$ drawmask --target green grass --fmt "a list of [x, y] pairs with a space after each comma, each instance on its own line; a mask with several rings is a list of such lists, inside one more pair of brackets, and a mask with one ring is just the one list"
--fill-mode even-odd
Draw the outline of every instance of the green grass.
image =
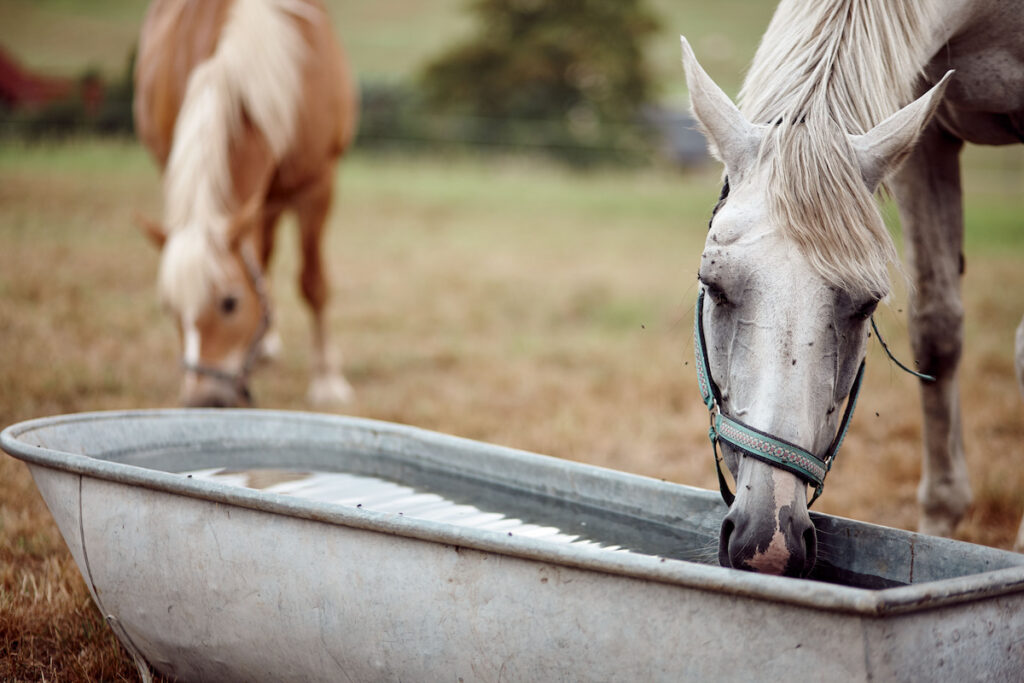
[[146, 4], [129, 0], [90, 0], [83, 2], [68, 0], [1, 0], [0, 5], [0, 44], [29, 67], [55, 74], [75, 77], [88, 69], [97, 68], [110, 78], [120, 77], [124, 71], [131, 50], [136, 41]]
[[966, 148], [962, 156], [964, 167], [966, 245], [968, 252], [1011, 254], [1020, 255], [1024, 250], [1024, 216], [1021, 211], [1024, 194], [1024, 148], [1018, 145], [994, 148], [970, 145]]
[[14, 172], [45, 173], [78, 178], [83, 174], [94, 173], [99, 181], [108, 173], [121, 180], [135, 178], [140, 174], [147, 176], [146, 181], [151, 181], [157, 177], [157, 170], [148, 154], [133, 140], [110, 140], [76, 139], [64, 144], [23, 144], [12, 141], [0, 147], [0, 171]]
[[[136, 39], [147, 4], [140, 0], [0, 0], [0, 42], [31, 67], [74, 77], [87, 68], [97, 67], [109, 76], [120, 76]], [[469, 0], [433, 0], [427, 3], [404, 0], [326, 0], [331, 19], [358, 73], [364, 78], [393, 81], [413, 78], [427, 61], [474, 29], [474, 19], [468, 12]], [[647, 46], [648, 57], [663, 97], [678, 101], [684, 91], [679, 50], [679, 34], [687, 34], [710, 73], [734, 95], [775, 3], [770, 0], [721, 0], [713, 4], [692, 0], [652, 0], [651, 7], [662, 20], [662, 27]]]

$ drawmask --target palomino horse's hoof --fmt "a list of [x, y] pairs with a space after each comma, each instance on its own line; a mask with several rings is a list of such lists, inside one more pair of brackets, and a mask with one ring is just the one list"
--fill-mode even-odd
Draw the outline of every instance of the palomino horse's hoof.
[[312, 380], [307, 395], [308, 402], [313, 406], [322, 407], [341, 406], [351, 403], [354, 398], [354, 391], [350, 384], [339, 374], [335, 374], [318, 377]]
[[259, 354], [258, 358], [262, 362], [275, 362], [280, 358], [283, 348], [283, 343], [279, 334], [276, 329], [271, 329], [266, 334], [260, 343]]

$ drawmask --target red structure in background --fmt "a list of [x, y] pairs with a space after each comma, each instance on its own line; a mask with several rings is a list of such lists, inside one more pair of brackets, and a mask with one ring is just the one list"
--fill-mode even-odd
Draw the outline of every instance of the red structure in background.
[[50, 76], [34, 73], [23, 66], [4, 48], [0, 46], [0, 102], [7, 109], [33, 108], [38, 109], [56, 101], [67, 100], [76, 96], [80, 97], [88, 114], [93, 115], [98, 112], [103, 99], [103, 84], [98, 76], [90, 75], [79, 80]]

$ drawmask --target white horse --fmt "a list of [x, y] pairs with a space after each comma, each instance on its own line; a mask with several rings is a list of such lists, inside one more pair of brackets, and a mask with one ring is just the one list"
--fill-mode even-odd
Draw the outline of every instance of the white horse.
[[[840, 418], [865, 356], [870, 315], [889, 291], [888, 267], [897, 254], [872, 195], [885, 182], [899, 204], [911, 281], [910, 326], [917, 369], [936, 378], [921, 384], [925, 422], [920, 531], [950, 536], [971, 501], [961, 437], [957, 368], [961, 352], [963, 311], [961, 295], [963, 221], [958, 155], [965, 140], [989, 145], [1021, 142], [1024, 128], [1024, 5], [1008, 0], [783, 0], [765, 33], [736, 106], [703, 71], [684, 38], [683, 60], [695, 115], [707, 134], [710, 148], [724, 164], [727, 181], [712, 221], [700, 267], [702, 332], [708, 371], [708, 404], [735, 438], [721, 440], [722, 453], [738, 488], [721, 531], [720, 560], [726, 566], [793, 575], [806, 574], [815, 562], [816, 536], [808, 514], [807, 483], [817, 479], [794, 463], [826, 471], [847, 420]], [[1018, 367], [1024, 368], [1024, 349], [1018, 349]]]

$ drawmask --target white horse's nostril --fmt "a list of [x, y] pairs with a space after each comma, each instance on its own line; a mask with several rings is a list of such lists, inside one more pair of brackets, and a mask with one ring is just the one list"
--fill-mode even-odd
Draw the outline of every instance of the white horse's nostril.
[[804, 504], [799, 480], [788, 473], [755, 461], [745, 461], [746, 469], [740, 473], [740, 492], [722, 523], [720, 532], [719, 561], [722, 566], [769, 574], [799, 577], [806, 576], [814, 566], [816, 554], [816, 531]]
[[733, 568], [729, 550], [730, 539], [735, 527], [733, 521], [727, 517], [722, 524], [720, 533], [719, 560], [720, 565], [727, 568]]

